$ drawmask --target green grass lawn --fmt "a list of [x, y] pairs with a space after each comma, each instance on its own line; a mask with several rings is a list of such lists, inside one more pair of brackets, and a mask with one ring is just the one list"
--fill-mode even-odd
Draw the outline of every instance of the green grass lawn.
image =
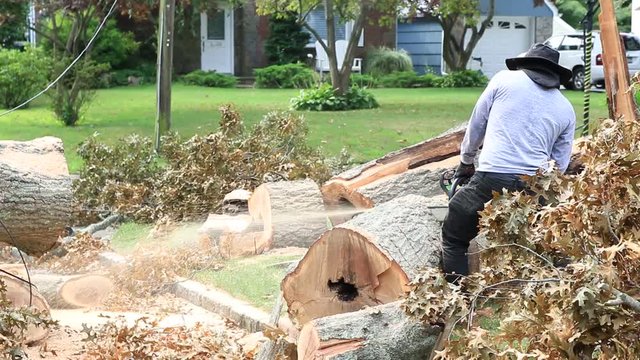
[[[467, 119], [482, 89], [477, 88], [459, 89], [430, 89], [372, 89], [381, 106], [377, 109], [342, 112], [304, 112], [310, 128], [309, 143], [314, 146], [322, 147], [327, 156], [337, 155], [344, 146], [357, 161], [369, 160], [391, 151], [433, 136]], [[48, 135], [63, 138], [71, 171], [76, 172], [82, 164], [76, 153], [77, 144], [94, 132], [98, 132], [109, 142], [129, 134], [137, 133], [149, 136], [153, 134], [155, 117], [155, 88], [150, 86], [99, 90], [93, 103], [88, 107], [79, 125], [72, 127], [65, 127], [55, 120], [45, 98], [39, 98], [29, 109], [17, 111], [0, 119], [0, 139], [25, 140]], [[234, 103], [244, 117], [246, 124], [254, 124], [268, 111], [289, 109], [289, 99], [298, 94], [299, 90], [247, 89], [227, 89], [205, 88], [175, 84], [173, 88], [173, 129], [186, 136], [214, 131], [219, 117], [217, 110], [221, 104]], [[592, 118], [605, 117], [607, 113], [605, 94], [592, 94]], [[577, 114], [582, 114], [582, 93], [568, 90], [565, 94], [575, 106]]]

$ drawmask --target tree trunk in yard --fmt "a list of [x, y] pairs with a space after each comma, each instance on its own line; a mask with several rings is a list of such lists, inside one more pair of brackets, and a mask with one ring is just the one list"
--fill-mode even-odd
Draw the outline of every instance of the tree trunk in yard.
[[301, 324], [321, 317], [360, 310], [364, 307], [393, 302], [405, 296], [410, 280], [420, 268], [438, 266], [440, 257], [440, 223], [429, 208], [429, 199], [414, 195], [408, 195], [380, 205], [324, 233], [311, 247], [293, 271], [284, 278], [281, 288], [288, 307], [289, 314]]
[[52, 248], [60, 235], [64, 235], [66, 227], [70, 225], [72, 202], [71, 179], [69, 175], [61, 139], [52, 137], [45, 137], [26, 142], [12, 141], [0, 141], [0, 218], [11, 234], [13, 239], [4, 230], [0, 228], [0, 242], [8, 243], [29, 254], [40, 255]]
[[419, 360], [426, 359], [434, 346], [437, 338], [441, 331], [440, 327], [426, 325], [411, 319], [402, 310], [400, 301], [373, 307], [360, 311], [347, 313], [316, 319], [303, 327], [298, 340], [298, 360], [317, 360], [321, 359], [342, 360], [352, 359], [373, 360], [391, 360], [395, 359], [410, 360]]
[[[444, 38], [443, 41], [443, 57], [447, 66], [447, 70], [452, 72], [465, 70], [470, 59], [474, 49], [486, 30], [492, 22], [495, 11], [495, 0], [490, 0], [487, 16], [479, 25], [466, 25], [467, 17], [454, 15], [444, 18], [438, 18], [443, 29]], [[466, 36], [469, 31], [471, 36], [468, 42], [466, 42]]]

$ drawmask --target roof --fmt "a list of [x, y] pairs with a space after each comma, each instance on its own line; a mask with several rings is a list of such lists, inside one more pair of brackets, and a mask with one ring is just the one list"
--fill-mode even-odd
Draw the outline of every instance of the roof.
[[[533, 0], [495, 0], [495, 16], [522, 16], [545, 17], [552, 17], [554, 14], [552, 10], [546, 2], [544, 5], [534, 7]], [[482, 15], [487, 14], [490, 0], [480, 0], [480, 9]]]

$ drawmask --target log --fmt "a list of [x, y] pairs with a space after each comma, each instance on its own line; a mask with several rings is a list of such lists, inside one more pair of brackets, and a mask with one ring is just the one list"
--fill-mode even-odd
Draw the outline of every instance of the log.
[[324, 233], [311, 247], [292, 272], [286, 275], [281, 285], [290, 316], [301, 324], [320, 317], [359, 310], [364, 307], [392, 302], [402, 298], [409, 289], [407, 285], [419, 269], [427, 266], [434, 267], [439, 265], [441, 249], [441, 236], [440, 223], [430, 210], [430, 199], [415, 195], [408, 195], [380, 205]]
[[70, 223], [72, 204], [72, 181], [69, 175], [61, 139], [51, 137], [45, 137], [26, 142], [10, 141], [0, 141], [0, 209], [1, 219], [13, 236], [13, 241], [5, 231], [0, 231], [0, 242], [8, 243], [29, 254], [40, 255], [52, 248], [60, 235], [65, 234], [65, 228]]
[[228, 215], [210, 214], [205, 223], [198, 229], [200, 247], [205, 251], [217, 248], [222, 256], [228, 258], [260, 254], [264, 251], [267, 245], [266, 241], [262, 238], [263, 224], [258, 222], [253, 221], [252, 217], [248, 215]]
[[[338, 205], [342, 200], [346, 200], [358, 208], [368, 208], [373, 207], [375, 203], [383, 202], [400, 194], [406, 195], [415, 191], [410, 190], [420, 186], [420, 180], [425, 177], [434, 179], [434, 174], [423, 172], [428, 170], [435, 173], [438, 168], [430, 167], [425, 168], [421, 171], [412, 172], [405, 177], [398, 178], [397, 175], [406, 173], [413, 169], [423, 168], [425, 165], [442, 161], [458, 155], [460, 151], [460, 145], [466, 130], [466, 123], [439, 136], [388, 154], [381, 158], [372, 161], [337, 175], [322, 186], [322, 191], [325, 202], [330, 205]], [[385, 189], [396, 192], [376, 198], [376, 195]], [[397, 189], [398, 184], [412, 184], [404, 185], [405, 189]], [[367, 191], [361, 189], [373, 183]], [[432, 182], [426, 183], [422, 182], [422, 187], [427, 186]], [[431, 196], [421, 192], [420, 195]], [[441, 175], [437, 172], [437, 178]]]
[[308, 323], [303, 327], [298, 340], [298, 360], [317, 360], [321, 359], [342, 360], [352, 359], [365, 360], [425, 360], [433, 347], [437, 338], [441, 331], [440, 327], [426, 325], [409, 318], [402, 309], [399, 301], [358, 311], [321, 318]]
[[[31, 299], [31, 308], [41, 311], [50, 316], [50, 309], [48, 303], [35, 287], [31, 287], [31, 297], [30, 295], [29, 284], [2, 273], [0, 273], [0, 282], [3, 282], [6, 287], [6, 299], [16, 308], [29, 307]], [[48, 336], [49, 331], [43, 327], [29, 326], [25, 333], [25, 343], [30, 344], [35, 343], [44, 339]]]
[[[89, 308], [101, 305], [106, 298], [114, 289], [114, 284], [108, 277], [101, 275], [94, 274], [64, 275], [38, 271], [30, 270], [31, 281], [51, 308], [58, 309]], [[0, 269], [7, 271], [23, 279], [27, 279], [26, 273], [22, 264], [5, 264], [0, 266]]]
[[237, 189], [227, 194], [223, 199], [221, 208], [223, 214], [233, 215], [236, 214], [243, 214], [248, 213], [248, 201], [251, 195], [251, 192], [241, 189]]
[[256, 188], [249, 200], [249, 212], [255, 222], [262, 222], [264, 226], [264, 231], [262, 235], [262, 239], [269, 249], [289, 247], [297, 247], [308, 248], [327, 228], [327, 217], [321, 193], [317, 185], [312, 180], [299, 180], [297, 181], [286, 181], [266, 183]]

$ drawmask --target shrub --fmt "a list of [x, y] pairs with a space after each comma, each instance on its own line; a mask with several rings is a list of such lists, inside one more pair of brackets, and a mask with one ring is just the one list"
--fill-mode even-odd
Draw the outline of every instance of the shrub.
[[430, 73], [419, 75], [412, 71], [407, 71], [403, 72], [396, 72], [380, 77], [379, 82], [383, 88], [418, 88], [439, 87], [441, 83], [441, 78], [434, 74]]
[[372, 93], [363, 88], [357, 87], [351, 87], [345, 95], [338, 95], [330, 84], [323, 84], [317, 88], [306, 90], [302, 90], [299, 96], [291, 100], [293, 109], [298, 110], [325, 111], [340, 111], [347, 110], [368, 109], [375, 108], [379, 106]]
[[270, 64], [275, 64], [280, 65], [305, 61], [306, 57], [306, 46], [309, 42], [310, 36], [307, 32], [302, 31], [302, 27], [297, 20], [296, 14], [288, 14], [288, 16], [281, 18], [270, 18], [269, 23], [269, 35], [265, 43], [265, 51]]
[[[95, 94], [96, 79], [98, 79], [109, 70], [109, 64], [99, 64], [87, 58], [76, 63], [67, 74], [67, 75], [60, 80], [54, 92], [49, 93], [52, 99], [51, 105], [57, 118], [67, 126], [75, 126], [80, 119], [81, 114], [85, 107], [91, 100]], [[68, 58], [64, 58], [55, 63], [53, 73], [55, 75], [60, 74], [72, 61]]]
[[197, 135], [185, 140], [173, 133], [163, 138], [161, 166], [153, 157], [153, 147], [150, 139], [134, 135], [121, 140], [114, 146], [103, 144], [94, 136], [81, 145], [79, 153], [86, 165], [74, 185], [74, 193], [82, 208], [112, 210], [141, 221], [152, 221], [164, 218], [176, 220], [199, 219], [216, 210], [225, 194], [237, 188], [253, 189], [265, 181], [311, 178], [320, 183], [328, 179], [330, 172], [321, 153], [306, 144], [307, 126], [301, 117], [293, 114], [276, 112], [268, 114], [250, 130], [246, 129], [238, 113], [230, 106], [221, 107], [222, 116], [219, 131], [205, 136]]
[[46, 86], [50, 65], [49, 59], [40, 51], [30, 48], [23, 52], [16, 50], [6, 50], [0, 49], [0, 104], [6, 108], [12, 108], [21, 104]]
[[217, 87], [226, 88], [235, 87], [237, 83], [237, 78], [234, 76], [225, 74], [221, 74], [214, 71], [210, 71], [196, 70], [182, 77], [184, 82], [189, 85], [195, 85], [209, 87]]
[[351, 74], [350, 79], [350, 84], [353, 86], [372, 88], [374, 88], [378, 86], [378, 79], [377, 79], [370, 75], [362, 74]]
[[300, 63], [295, 64], [275, 65], [259, 69], [255, 69], [254, 73], [256, 80], [256, 87], [263, 88], [289, 88], [306, 89], [314, 86], [317, 81], [317, 74], [305, 65]]
[[475, 70], [462, 70], [464, 71], [453, 72], [442, 77], [442, 81], [439, 87], [448, 87], [452, 88], [467, 87], [481, 87], [486, 86], [488, 82], [488, 78], [480, 72]]
[[395, 50], [385, 47], [381, 47], [373, 50], [367, 54], [365, 66], [366, 73], [367, 73], [375, 77], [378, 77], [396, 72], [400, 72], [413, 71], [413, 66], [411, 58], [405, 50]]

